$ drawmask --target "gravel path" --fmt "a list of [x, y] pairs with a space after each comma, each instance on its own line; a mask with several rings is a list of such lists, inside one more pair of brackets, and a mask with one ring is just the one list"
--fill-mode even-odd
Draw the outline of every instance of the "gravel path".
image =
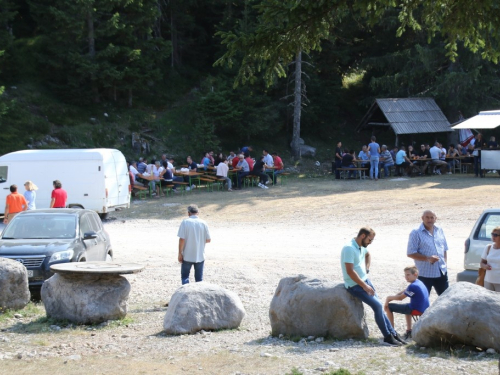
[[[371, 225], [378, 234], [369, 249], [372, 255], [371, 278], [382, 299], [404, 288], [403, 268], [412, 262], [405, 256], [408, 233], [419, 224], [422, 211], [428, 208], [434, 209], [445, 232], [449, 246], [449, 274], [451, 282], [463, 268], [463, 244], [482, 209], [497, 206], [499, 194], [498, 178], [475, 179], [468, 176], [453, 175], [400, 181], [381, 180], [377, 183], [366, 181], [333, 181], [325, 179], [292, 180], [284, 187], [227, 192], [195, 192], [188, 197], [177, 196], [159, 200], [134, 201], [130, 210], [112, 214], [105, 226], [112, 239], [116, 262], [137, 262], [147, 266], [141, 274], [127, 276], [132, 285], [128, 318], [120, 325], [116, 323], [95, 327], [51, 326], [43, 321], [43, 306], [34, 314], [19, 312], [23, 317], [0, 320], [0, 373], [79, 373], [136, 373], [283, 374], [295, 367], [304, 373], [318, 373], [344, 367], [354, 373], [379, 374], [461, 374], [498, 374], [498, 356], [475, 352], [438, 350], [408, 346], [400, 349], [380, 345], [381, 336], [375, 324], [372, 311], [365, 310], [371, 337], [365, 341], [292, 341], [270, 337], [269, 305], [280, 278], [302, 274], [341, 282], [340, 251], [344, 243], [351, 239], [362, 225]], [[244, 304], [247, 314], [238, 330], [166, 337], [162, 332], [165, 304], [180, 285], [180, 266], [177, 261], [177, 229], [185, 214], [187, 204], [192, 202], [200, 205], [201, 215], [209, 224], [213, 241], [206, 248], [205, 280], [220, 285], [237, 293]], [[404, 333], [404, 319], [396, 317], [396, 328]], [[431, 301], [437, 297], [432, 292]]]

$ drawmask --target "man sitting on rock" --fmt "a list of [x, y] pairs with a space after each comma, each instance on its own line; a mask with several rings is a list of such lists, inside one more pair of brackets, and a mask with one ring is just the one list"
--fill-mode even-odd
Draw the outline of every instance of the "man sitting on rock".
[[386, 314], [384, 313], [383, 306], [375, 291], [375, 288], [367, 276], [369, 272], [370, 260], [370, 255], [366, 247], [374, 241], [375, 233], [372, 228], [364, 227], [359, 230], [357, 237], [343, 247], [341, 254], [341, 264], [345, 286], [349, 293], [371, 307], [375, 314], [375, 321], [384, 337], [384, 343], [394, 346], [399, 346], [406, 343], [400, 337], [394, 329]]
[[[412, 326], [412, 314], [421, 315], [429, 306], [429, 294], [426, 287], [418, 278], [418, 271], [415, 265], [404, 268], [405, 278], [409, 284], [407, 288], [394, 296], [387, 296], [384, 309], [393, 327], [394, 325], [394, 317], [393, 312], [397, 313], [404, 314], [406, 318], [406, 323], [407, 327], [404, 339], [407, 340], [411, 338]], [[410, 297], [410, 303], [406, 304], [390, 303], [392, 301], [401, 301], [407, 297]]]

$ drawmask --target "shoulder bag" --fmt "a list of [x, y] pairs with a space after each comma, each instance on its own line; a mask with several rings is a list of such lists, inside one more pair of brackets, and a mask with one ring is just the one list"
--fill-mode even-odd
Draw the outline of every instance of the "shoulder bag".
[[[486, 269], [485, 269], [481, 267], [478, 270], [478, 277], [476, 280], [476, 285], [478, 285], [484, 287], [484, 280], [486, 272]], [[487, 253], [487, 257], [491, 248], [491, 243], [488, 247]], [[481, 266], [481, 263], [480, 264]]]

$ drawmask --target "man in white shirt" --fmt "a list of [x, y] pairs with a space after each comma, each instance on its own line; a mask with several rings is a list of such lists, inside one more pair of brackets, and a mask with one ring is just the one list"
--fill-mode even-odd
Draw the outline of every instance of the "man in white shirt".
[[181, 269], [181, 279], [183, 285], [189, 283], [189, 276], [192, 265], [194, 266], [195, 274], [195, 281], [200, 283], [203, 279], [203, 272], [205, 256], [205, 244], [211, 242], [211, 239], [208, 226], [206, 222], [198, 217], [199, 210], [197, 205], [191, 204], [187, 209], [189, 218], [183, 220], [178, 230], [179, 246], [178, 261], [182, 264]]
[[141, 177], [141, 175], [138, 171], [137, 169], [137, 165], [135, 161], [133, 161], [130, 166], [130, 172], [133, 174], [134, 178], [134, 185], [140, 186], [142, 187], [145, 185], [141, 182], [140, 180], [139, 182], [137, 177]]
[[442, 174], [442, 171], [447, 169], [448, 167], [446, 161], [440, 160], [440, 157], [442, 153], [442, 151], [440, 147], [438, 142], [435, 142], [434, 146], [429, 150], [431, 155], [432, 160], [430, 164], [434, 167], [434, 171], [433, 173], [440, 175]]
[[227, 158], [223, 157], [220, 163], [217, 165], [216, 170], [216, 176], [224, 178], [226, 183], [228, 187], [228, 191], [232, 191], [232, 182], [228, 175], [229, 168], [228, 167], [228, 163]]
[[273, 167], [274, 162], [272, 157], [267, 150], [264, 149], [263, 151], [263, 155], [264, 159], [263, 160], [265, 164], [266, 168], [271, 167]]

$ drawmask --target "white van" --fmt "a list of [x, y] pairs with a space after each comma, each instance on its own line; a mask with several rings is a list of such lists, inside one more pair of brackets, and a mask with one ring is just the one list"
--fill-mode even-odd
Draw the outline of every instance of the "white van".
[[39, 187], [36, 193], [36, 209], [49, 208], [54, 180], [60, 180], [63, 188], [68, 194], [67, 207], [79, 207], [96, 211], [101, 217], [105, 217], [108, 212], [130, 207], [130, 181], [125, 158], [121, 152], [115, 149], [58, 149], [56, 150], [26, 150], [10, 153], [0, 157], [0, 213], [4, 213], [6, 196], [10, 193], [9, 187], [15, 183], [18, 187], [18, 192], [22, 194], [25, 190], [24, 183], [29, 180]]

